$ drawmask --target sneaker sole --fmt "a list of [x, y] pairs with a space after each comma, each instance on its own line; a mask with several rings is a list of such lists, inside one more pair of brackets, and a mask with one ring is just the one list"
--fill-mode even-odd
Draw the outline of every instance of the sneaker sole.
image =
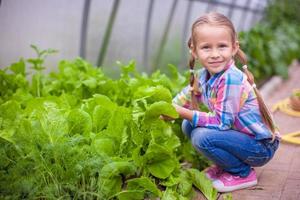
[[241, 184], [240, 184], [236, 186], [224, 186], [222, 182], [218, 180], [217, 180], [213, 182], [213, 185], [215, 189], [219, 192], [232, 192], [232, 191], [246, 188], [251, 187], [257, 185], [257, 180]]

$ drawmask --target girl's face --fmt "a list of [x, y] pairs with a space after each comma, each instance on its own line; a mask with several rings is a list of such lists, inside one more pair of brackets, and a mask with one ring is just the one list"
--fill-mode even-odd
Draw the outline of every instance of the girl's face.
[[233, 42], [229, 28], [222, 26], [217, 26], [205, 24], [206, 25], [200, 25], [194, 29], [194, 35], [195, 39], [194, 44], [196, 46], [192, 46], [192, 53], [195, 58], [199, 60], [202, 65], [212, 74], [218, 73], [225, 69], [225, 68], [229, 63], [237, 52], [239, 47], [239, 43], [237, 41]]

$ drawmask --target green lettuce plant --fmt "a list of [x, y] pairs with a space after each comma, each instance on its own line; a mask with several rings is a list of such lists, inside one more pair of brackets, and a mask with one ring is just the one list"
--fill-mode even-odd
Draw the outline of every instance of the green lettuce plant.
[[[164, 199], [176, 198], [181, 199], [191, 199], [195, 194], [193, 186], [199, 189], [210, 199], [216, 199], [216, 192], [205, 178], [201, 170], [208, 165], [208, 161], [195, 151], [180, 130], [180, 120], [164, 121], [159, 118], [162, 114], [178, 119], [178, 115], [171, 104], [172, 97], [186, 82], [185, 77], [178, 73], [174, 66], [170, 66], [172, 79], [158, 71], [150, 75], [138, 73], [135, 69], [135, 63], [131, 62], [126, 65], [121, 65], [122, 72], [119, 79], [114, 80], [108, 77], [99, 69], [79, 58], [73, 61], [62, 60], [58, 65], [58, 71], [47, 74], [43, 73], [44, 56], [54, 51], [41, 51], [35, 48], [38, 54], [37, 58], [27, 60], [23, 59], [0, 71], [0, 153], [0, 198], [9, 199], [151, 199], [159, 198]], [[27, 80], [26, 67], [28, 63], [32, 66], [34, 72], [31, 82]], [[186, 168], [186, 163], [190, 163], [190, 168]]]

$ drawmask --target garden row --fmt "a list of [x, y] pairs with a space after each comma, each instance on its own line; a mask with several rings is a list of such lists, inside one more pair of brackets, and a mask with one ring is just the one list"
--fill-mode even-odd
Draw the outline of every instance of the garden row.
[[[158, 71], [150, 76], [136, 72], [134, 61], [121, 67], [122, 71], [120, 79], [114, 80], [104, 75], [101, 70], [80, 59], [73, 61], [60, 61], [58, 70], [47, 75], [43, 73], [44, 58], [53, 50], [40, 51], [33, 46], [38, 54], [37, 58], [25, 60], [23, 59], [0, 71], [0, 199], [142, 199], [146, 198], [177, 199], [191, 199], [195, 194], [193, 185], [200, 189], [210, 199], [215, 199], [217, 193], [200, 170], [208, 165], [207, 161], [196, 152], [181, 132], [179, 120], [167, 122], [159, 118], [162, 114], [178, 118], [177, 114], [171, 104], [172, 96], [186, 84], [186, 78], [177, 72], [175, 66], [170, 66], [171, 79]], [[26, 79], [28, 62], [32, 65], [33, 73], [30, 82]]]
[[294, 59], [300, 58], [300, 27], [286, 23], [274, 29], [269, 25], [265, 23], [262, 23], [257, 25], [247, 32], [241, 32], [240, 35], [241, 48], [244, 50], [248, 58], [249, 67], [258, 82], [260, 86], [265, 80], [274, 75], [279, 75], [283, 77], [283, 78], [287, 78], [288, 74], [287, 68], [291, 63]]
[[284, 1], [278, 0], [269, 1], [269, 4], [264, 14], [263, 20], [248, 31], [240, 33], [241, 48], [244, 50], [248, 57], [250, 70], [252, 71], [259, 85], [265, 82], [269, 78], [274, 75], [279, 75], [286, 79], [288, 75], [288, 67], [291, 63], [293, 59], [300, 59], [300, 16], [299, 12], [300, 6], [300, 0], [288, 0]]

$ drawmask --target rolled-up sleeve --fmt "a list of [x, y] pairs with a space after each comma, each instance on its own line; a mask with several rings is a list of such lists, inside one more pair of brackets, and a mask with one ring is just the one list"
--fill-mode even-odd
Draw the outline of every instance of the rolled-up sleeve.
[[187, 108], [189, 108], [191, 104], [191, 97], [190, 86], [188, 86], [186, 87], [173, 98], [172, 102], [177, 105]]

